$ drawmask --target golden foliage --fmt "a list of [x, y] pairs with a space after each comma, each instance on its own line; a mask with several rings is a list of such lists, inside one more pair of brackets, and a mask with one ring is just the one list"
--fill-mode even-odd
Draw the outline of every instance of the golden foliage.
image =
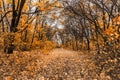
[[107, 35], [109, 41], [118, 39], [120, 36], [120, 34], [116, 31], [117, 27], [113, 28], [115, 27], [110, 26], [109, 28], [104, 31], [104, 35]]
[[120, 16], [116, 16], [118, 17], [113, 18], [114, 23], [118, 25], [120, 25]]

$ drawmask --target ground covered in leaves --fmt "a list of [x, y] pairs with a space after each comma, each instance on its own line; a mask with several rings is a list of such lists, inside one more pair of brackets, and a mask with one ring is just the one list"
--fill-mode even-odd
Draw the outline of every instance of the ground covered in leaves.
[[0, 55], [0, 80], [112, 80], [109, 76], [105, 76], [107, 75], [101, 73], [100, 75], [96, 74], [94, 62], [93, 63], [92, 58], [91, 56], [93, 52], [89, 52], [89, 56], [87, 52], [78, 52], [62, 49], [54, 49], [54, 50], [46, 54], [43, 54], [39, 51], [21, 52], [19, 52], [15, 51], [14, 54], [6, 54], [1, 52]]

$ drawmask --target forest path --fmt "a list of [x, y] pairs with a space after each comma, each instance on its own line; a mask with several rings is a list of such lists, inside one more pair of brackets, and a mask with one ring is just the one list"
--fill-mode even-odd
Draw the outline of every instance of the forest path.
[[39, 75], [42, 76], [41, 79], [45, 80], [49, 79], [47, 80], [82, 80], [83, 75], [81, 67], [84, 63], [84, 61], [83, 61], [85, 57], [86, 56], [81, 53], [83, 52], [79, 53], [81, 52], [77, 53], [79, 52], [64, 49], [58, 48], [59, 49], [55, 49], [48, 54], [50, 55], [45, 56], [43, 60], [43, 64], [44, 63], [39, 72], [40, 72]]
[[[14, 52], [14, 53], [9, 55], [9, 54], [0, 53], [0, 80], [83, 80], [83, 78], [87, 76], [85, 76], [86, 71], [87, 70], [85, 69], [89, 67], [85, 67], [84, 66], [88, 57], [85, 53], [81, 52], [78, 52], [64, 49], [60, 48], [58, 48], [53, 50], [49, 52], [47, 53], [49, 54], [41, 54], [41, 52], [39, 51], [34, 51], [18, 52]], [[88, 66], [88, 64], [86, 65]]]
[[[81, 59], [82, 60], [83, 59], [85, 55], [81, 55], [80, 57], [80, 51], [79, 53], [75, 51], [63, 49], [64, 48], [59, 48], [55, 49], [50, 52], [49, 53], [49, 54], [43, 57], [44, 65], [52, 61], [57, 60], [59, 64], [59, 61], [61, 61], [56, 59], [60, 58], [63, 62], [67, 59], [68, 59], [72, 60], [70, 59], [75, 60], [80, 60]], [[82, 53], [82, 52], [81, 51], [81, 53]]]

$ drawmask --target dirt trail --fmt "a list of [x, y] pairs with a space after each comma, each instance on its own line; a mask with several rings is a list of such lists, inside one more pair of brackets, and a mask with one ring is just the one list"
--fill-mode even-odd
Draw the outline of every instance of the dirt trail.
[[[84, 64], [84, 59], [86, 59], [86, 58], [85, 54], [82, 54], [82, 52], [77, 52], [60, 48], [56, 49], [55, 49], [49, 52], [49, 54], [45, 55], [46, 54], [42, 54], [38, 51], [24, 52], [17, 52], [13, 54], [9, 55], [2, 53], [0, 53], [0, 80], [83, 80], [84, 74], [84, 69], [82, 67]], [[10, 79], [5, 79], [7, 78], [12, 78]]]
[[78, 55], [78, 52], [68, 50], [62, 49], [56, 49], [52, 51], [51, 50], [50, 54], [44, 57], [43, 62], [44, 63], [39, 72], [40, 72], [39, 75], [42, 76], [41, 79], [46, 80], [82, 80], [83, 74], [81, 69], [81, 65], [84, 63], [82, 62], [85, 57], [85, 55], [80, 55], [80, 52]]
[[[60, 48], [56, 49], [52, 50], [54, 51], [49, 52], [49, 55], [44, 56], [44, 60], [43, 58], [44, 64], [46, 64], [57, 58], [69, 58], [73, 59], [74, 58], [78, 58], [78, 53], [77, 52], [68, 50], [62, 48], [58, 49]], [[80, 58], [79, 57], [79, 59], [80, 59]], [[63, 60], [64, 62], [64, 59]], [[59, 61], [59, 60], [58, 59], [58, 61]]]

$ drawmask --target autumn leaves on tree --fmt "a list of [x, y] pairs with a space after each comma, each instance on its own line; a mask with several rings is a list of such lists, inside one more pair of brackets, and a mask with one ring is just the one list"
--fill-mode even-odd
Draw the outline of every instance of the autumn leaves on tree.
[[[96, 69], [96, 75], [97, 73], [100, 77], [100, 73], [104, 72], [105, 74], [110, 76], [115, 80], [119, 80], [119, 76], [116, 72], [120, 72], [119, 70], [120, 54], [120, 0], [0, 0], [0, 51], [2, 51], [5, 53], [13, 53], [13, 51], [24, 51], [37, 50], [42, 53], [46, 53], [51, 50], [55, 48], [63, 48], [72, 50], [77, 51], [94, 51], [96, 52], [92, 54], [94, 57], [94, 64]], [[111, 72], [114, 72], [112, 75]]]
[[[1, 37], [1, 39], [4, 38], [3, 42], [4, 44], [4, 52], [11, 53], [13, 52], [13, 49], [27, 50], [33, 48], [34, 45], [39, 44], [39, 48], [41, 43], [42, 44], [47, 41], [48, 45], [50, 43], [53, 43], [50, 38], [51, 38], [49, 35], [53, 35], [52, 34], [48, 34], [54, 32], [51, 28], [46, 21], [47, 20], [46, 17], [52, 13], [57, 6], [57, 8], [61, 7], [60, 3], [59, 2], [55, 0], [51, 1], [45, 0], [39, 1], [41, 0], [36, 1], [30, 0], [1, 0], [0, 3], [0, 8], [1, 12], [0, 14], [1, 16], [0, 20], [1, 26], [1, 34], [4, 34]], [[49, 33], [47, 32], [45, 31], [50, 30], [49, 32]], [[49, 39], [48, 39], [47, 35], [48, 36], [49, 36]], [[42, 46], [44, 46], [43, 44]], [[37, 45], [36, 47], [38, 47]], [[48, 42], [49, 41], [51, 42]]]
[[[9, 48], [13, 53], [13, 49], [20, 50], [29, 50], [34, 48], [35, 49], [39, 49], [48, 44], [52, 45], [54, 42], [54, 46], [59, 43], [59, 47], [70, 48], [68, 49], [79, 50], [83, 49], [92, 50], [96, 50], [99, 52], [103, 51], [104, 49], [108, 49], [109, 46], [109, 49], [111, 44], [114, 49], [119, 42], [119, 40], [120, 34], [119, 36], [120, 31], [119, 24], [120, 20], [119, 11], [119, 0], [114, 1], [112, 0], [105, 1], [101, 0], [102, 1], [90, 0], [92, 1], [84, 0], [78, 0], [74, 1], [64, 0], [57, 1], [59, 0], [35, 0], [37, 1], [31, 0], [1, 0], [0, 3], [0, 11], [1, 19], [0, 17], [1, 37], [1, 41], [4, 42], [0, 44], [4, 47], [4, 52], [8, 52], [9, 54]], [[65, 27], [60, 28], [56, 27], [61, 25]], [[56, 39], [58, 38], [59, 40]]]

